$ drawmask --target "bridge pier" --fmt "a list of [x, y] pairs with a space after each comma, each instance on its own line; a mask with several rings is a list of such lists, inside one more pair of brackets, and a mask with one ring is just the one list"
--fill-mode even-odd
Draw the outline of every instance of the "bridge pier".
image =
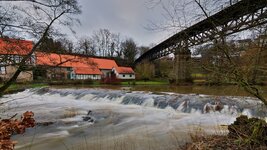
[[191, 70], [191, 53], [189, 49], [188, 48], [184, 48], [183, 50], [179, 49], [175, 56], [175, 64], [174, 68], [176, 75], [176, 84], [185, 84], [192, 83]]

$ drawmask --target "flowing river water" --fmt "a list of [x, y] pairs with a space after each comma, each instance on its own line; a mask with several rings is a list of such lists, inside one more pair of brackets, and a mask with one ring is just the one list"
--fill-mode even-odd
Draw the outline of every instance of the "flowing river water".
[[14, 94], [6, 95], [0, 99], [3, 104], [1, 106], [1, 118], [6, 118], [17, 113], [20, 114], [28, 110], [35, 112], [36, 127], [27, 130], [26, 134], [13, 136], [13, 139], [19, 142], [16, 146], [16, 150], [45, 150], [49, 149], [62, 150], [70, 150], [75, 149], [85, 150], [89, 149], [98, 150], [175, 150], [190, 139], [190, 134], [202, 131], [208, 134], [224, 134], [228, 132], [223, 125], [231, 124], [237, 116], [241, 114], [265, 118], [267, 111], [260, 101], [250, 97], [238, 96], [214, 96], [195, 94], [156, 93], [141, 91], [114, 90], [100, 88], [90, 89], [81, 89], [35, 88]]

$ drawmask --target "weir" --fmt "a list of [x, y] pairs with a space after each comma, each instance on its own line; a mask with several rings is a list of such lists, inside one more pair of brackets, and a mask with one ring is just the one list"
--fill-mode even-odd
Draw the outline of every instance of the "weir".
[[[152, 149], [156, 150], [169, 149], [176, 149], [189, 139], [189, 136], [195, 128], [204, 130], [207, 134], [220, 132], [225, 134], [226, 130], [221, 128], [220, 125], [227, 125], [232, 123], [238, 115], [242, 114], [251, 116], [266, 117], [266, 109], [261, 102], [249, 97], [213, 96], [194, 94], [157, 93], [138, 91], [128, 91], [101, 89], [63, 89], [44, 88], [40, 89], [30, 89], [16, 94], [6, 95], [2, 98], [3, 105], [0, 106], [0, 110], [5, 110], [1, 114], [1, 118], [12, 116], [16, 113], [21, 114], [26, 110], [30, 110], [34, 112], [34, 117], [37, 123], [36, 127], [28, 130], [24, 135], [15, 135], [13, 139], [20, 142], [16, 145], [16, 150], [27, 150], [30, 148], [33, 150], [47, 150], [48, 148], [60, 150], [65, 150], [66, 147], [76, 149], [100, 149], [104, 150], [117, 149], [126, 149], [143, 150]], [[217, 128], [220, 128], [219, 132]]]
[[[234, 112], [241, 114], [245, 111], [245, 113], [250, 112], [249, 116], [261, 117], [265, 117], [265, 113], [267, 113], [267, 109], [263, 109], [267, 106], [263, 106], [262, 102], [254, 98], [248, 97], [221, 96], [217, 96], [193, 94], [182, 94], [168, 93], [156, 94], [148, 92], [136, 91], [138, 92], [133, 92], [117, 90], [93, 89], [55, 89], [44, 88], [40, 89], [31, 89], [21, 93], [26, 93], [43, 96], [49, 96], [47, 97], [56, 96], [56, 97], [60, 96], [60, 99], [69, 98], [74, 100], [83, 102], [85, 101], [92, 102], [96, 102], [100, 104], [104, 102], [113, 103], [123, 105], [136, 105], [161, 109], [171, 108], [175, 111], [186, 113], [192, 113], [197, 112], [201, 114], [207, 113], [205, 109], [207, 105], [214, 106], [219, 103], [223, 108], [219, 110], [214, 110], [214, 112], [231, 114]], [[13, 105], [9, 105], [10, 108]]]

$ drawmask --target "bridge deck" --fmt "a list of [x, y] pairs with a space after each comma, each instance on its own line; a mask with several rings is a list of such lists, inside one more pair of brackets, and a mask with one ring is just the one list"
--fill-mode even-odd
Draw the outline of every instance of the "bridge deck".
[[[196, 35], [202, 33], [206, 31], [213, 30], [218, 27], [221, 26], [227, 25], [230, 21], [234, 20], [238, 20], [241, 17], [257, 11], [266, 7], [267, 5], [267, 0], [242, 0], [233, 5], [232, 5], [213, 15], [209, 17], [182, 31], [172, 36], [159, 44], [152, 48], [141, 56], [134, 63], [138, 63], [145, 59], [147, 59], [150, 57], [153, 61], [153, 59], [157, 59], [159, 57], [153, 58], [154, 57], [151, 58], [152, 55], [179, 43], [182, 39], [187, 39]], [[236, 31], [231, 33], [239, 32], [240, 30]]]

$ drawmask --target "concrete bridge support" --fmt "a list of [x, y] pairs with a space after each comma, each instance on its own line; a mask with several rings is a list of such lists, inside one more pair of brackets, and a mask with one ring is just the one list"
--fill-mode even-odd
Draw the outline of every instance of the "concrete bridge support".
[[176, 84], [185, 84], [192, 83], [191, 70], [191, 53], [189, 49], [187, 48], [183, 48], [185, 49], [179, 49], [175, 56], [175, 64], [174, 68], [176, 75]]

